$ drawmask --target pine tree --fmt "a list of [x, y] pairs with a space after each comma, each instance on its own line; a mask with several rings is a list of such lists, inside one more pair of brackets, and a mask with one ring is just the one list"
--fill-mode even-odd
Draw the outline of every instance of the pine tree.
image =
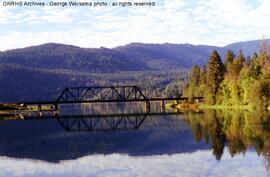
[[207, 72], [206, 65], [203, 65], [200, 71], [200, 85], [205, 84], [207, 84]]
[[199, 85], [200, 79], [200, 68], [196, 65], [194, 65], [190, 74], [190, 78], [188, 90], [188, 96], [190, 99], [191, 102], [193, 100], [191, 99], [195, 96], [198, 96], [199, 93], [198, 92]]
[[209, 86], [210, 92], [208, 96], [208, 103], [213, 104], [217, 103], [216, 102], [216, 97], [220, 84], [223, 80], [224, 74], [224, 66], [221, 60], [220, 56], [216, 50], [214, 50], [211, 54], [211, 55], [208, 61], [208, 68], [207, 81]]
[[240, 61], [241, 65], [243, 65], [245, 61], [245, 58], [243, 53], [242, 50], [239, 50], [238, 54], [237, 55], [236, 59]]
[[206, 65], [203, 65], [201, 69], [200, 70], [200, 75], [199, 90], [199, 95], [197, 96], [202, 96], [204, 97], [206, 95], [208, 87], [207, 84], [207, 72]]
[[269, 48], [267, 43], [264, 39], [261, 43], [260, 50], [258, 58], [259, 65], [261, 66], [261, 70], [262, 74], [265, 78], [270, 79], [270, 61]]
[[232, 50], [228, 50], [224, 59], [224, 62], [225, 66], [226, 66], [231, 63], [232, 63], [235, 57], [235, 56]]
[[196, 88], [199, 84], [200, 78], [200, 67], [199, 69], [198, 65], [194, 65], [194, 67], [193, 67], [191, 72], [190, 75], [190, 84], [196, 86]]

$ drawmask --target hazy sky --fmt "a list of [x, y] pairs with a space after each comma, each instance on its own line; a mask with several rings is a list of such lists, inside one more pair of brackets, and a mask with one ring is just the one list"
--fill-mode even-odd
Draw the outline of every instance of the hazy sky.
[[[77, 45], [83, 47], [112, 47], [127, 44], [133, 42], [158, 43], [186, 43], [215, 45], [222, 46], [233, 42], [250, 40], [266, 38], [270, 37], [270, 0], [163, 0], [149, 0], [156, 2], [156, 7], [128, 7], [124, 8], [120, 7], [105, 7], [101, 8], [85, 7], [81, 8], [75, 7], [3, 7], [3, 0], [0, 0], [0, 50], [22, 47], [50, 42], [54, 42]], [[111, 0], [105, 0], [104, 1], [111, 2]], [[120, 1], [128, 1], [126, 0], [117, 0]]]

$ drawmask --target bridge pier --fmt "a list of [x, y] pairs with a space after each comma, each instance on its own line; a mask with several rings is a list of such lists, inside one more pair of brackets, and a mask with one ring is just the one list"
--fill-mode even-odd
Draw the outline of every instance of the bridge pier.
[[42, 105], [40, 104], [38, 104], [38, 113], [39, 117], [42, 117]]
[[165, 100], [161, 100], [161, 107], [165, 107]]
[[145, 104], [145, 110], [146, 112], [150, 112], [151, 108], [150, 101], [146, 101]]
[[41, 104], [38, 104], [38, 111], [41, 111], [42, 109], [42, 108]]
[[55, 116], [58, 116], [59, 111], [59, 107], [58, 104], [54, 104], [55, 113], [54, 111]]
[[165, 112], [166, 108], [165, 107], [166, 103], [165, 105], [165, 100], [161, 100], [161, 104], [162, 112]]

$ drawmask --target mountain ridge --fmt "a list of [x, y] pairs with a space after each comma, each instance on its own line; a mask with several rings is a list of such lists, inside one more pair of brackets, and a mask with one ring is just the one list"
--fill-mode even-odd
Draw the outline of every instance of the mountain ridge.
[[0, 52], [0, 102], [8, 101], [13, 101], [54, 100], [58, 93], [66, 87], [102, 85], [137, 85], [147, 92], [146, 95], [155, 97], [160, 96], [165, 90], [167, 85], [177, 80], [183, 80], [187, 75], [187, 71], [195, 64], [201, 65], [206, 64], [211, 51], [215, 48], [223, 57], [228, 49], [233, 49], [235, 53], [240, 49], [244, 51], [245, 56], [247, 56], [246, 50], [251, 54], [259, 50], [260, 41], [254, 41], [250, 43], [237, 43], [231, 44], [225, 47], [220, 47], [203, 45], [181, 44], [153, 44], [135, 43], [110, 49], [102, 47], [100, 48], [81, 48], [77, 46], [54, 43], [49, 43], [37, 46], [33, 46], [25, 48], [10, 50], [4, 52]]
[[[223, 58], [227, 50], [232, 50], [236, 53], [241, 49], [246, 56], [251, 56], [254, 52], [258, 52], [261, 40], [251, 40], [253, 41], [236, 42], [222, 47], [206, 45], [183, 44], [164, 43], [162, 44], [140, 43], [131, 43], [126, 45], [109, 48], [102, 47], [98, 48], [84, 48], [73, 45], [57, 43], [47, 43], [35, 46], [31, 46], [23, 48], [12, 49], [0, 52], [0, 64], [12, 64], [44, 69], [66, 69], [76, 71], [80, 70], [80, 71], [96, 73], [107, 73], [123, 71], [136, 71], [167, 70], [174, 69], [189, 68], [196, 64], [201, 65], [206, 63], [209, 55], [213, 49], [217, 50]], [[266, 40], [269, 44], [270, 39]]]

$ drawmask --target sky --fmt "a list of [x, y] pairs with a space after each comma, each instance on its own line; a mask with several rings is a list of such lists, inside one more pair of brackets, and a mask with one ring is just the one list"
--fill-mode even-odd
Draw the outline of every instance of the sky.
[[[154, 7], [80, 7], [31, 7], [21, 6], [14, 7], [2, 5], [9, 0], [0, 0], [0, 51], [4, 50], [42, 44], [51, 42], [68, 44], [91, 48], [106, 47], [110, 48], [134, 42], [153, 43], [182, 43], [201, 44], [223, 46], [235, 42], [252, 40], [266, 38], [270, 38], [270, 0], [172, 0], [129, 0], [131, 2], [141, 1], [152, 2], [156, 2]], [[36, 0], [34, 1], [49, 2], [49, 0]], [[68, 2], [70, 0], [55, 0], [58, 2], [64, 1]], [[102, 0], [109, 3], [113, 1], [110, 0]], [[128, 0], [113, 0], [119, 2]], [[90, 2], [94, 2], [94, 0], [84, 0]], [[74, 0], [77, 1], [85, 1], [83, 0]]]

